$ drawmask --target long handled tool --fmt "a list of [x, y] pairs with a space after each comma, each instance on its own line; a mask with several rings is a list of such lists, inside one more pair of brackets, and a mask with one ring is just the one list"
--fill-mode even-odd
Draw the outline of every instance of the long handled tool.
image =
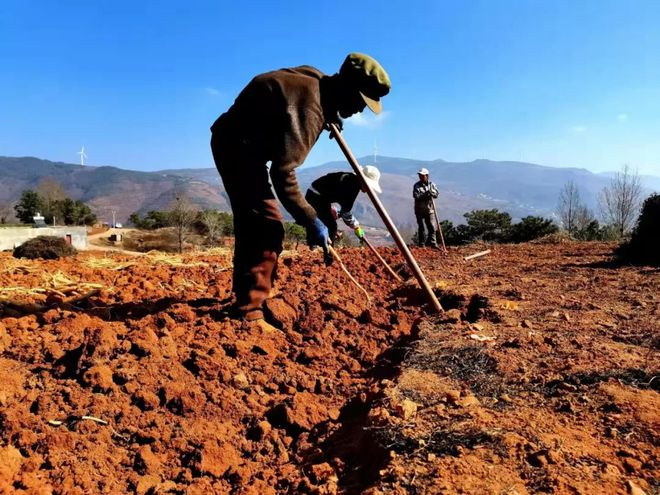
[[341, 259], [335, 249], [329, 244], [328, 249], [333, 257], [340, 265], [342, 269], [349, 278], [365, 295], [369, 304], [371, 303], [371, 299], [368, 293], [357, 281], [350, 273], [343, 263]]
[[397, 229], [377, 196], [367, 182], [361, 169], [336, 125], [332, 122], [329, 126], [331, 134], [335, 139], [357, 176], [361, 179], [361, 183], [365, 186], [367, 193], [402, 254], [421, 287], [426, 293], [436, 312], [440, 313], [444, 311], [439, 301], [433, 292], [425, 277]]
[[394, 278], [399, 282], [403, 282], [403, 280], [390, 266], [382, 257], [371, 243], [366, 239], [368, 238], [362, 236], [361, 241], [365, 243], [370, 250], [374, 253], [381, 263]]
[[437, 212], [435, 201], [432, 197], [432, 202], [437, 229], [439, 233], [442, 245], [442, 249], [445, 254], [449, 253], [448, 252], [446, 248], [444, 238], [438, 217]]

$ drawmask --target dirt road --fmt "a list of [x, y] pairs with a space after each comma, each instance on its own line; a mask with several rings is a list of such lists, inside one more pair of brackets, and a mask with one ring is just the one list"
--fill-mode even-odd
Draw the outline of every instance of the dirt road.
[[123, 236], [135, 231], [137, 229], [124, 229], [111, 228], [106, 231], [90, 235], [87, 238], [88, 246], [87, 250], [94, 251], [109, 251], [133, 253], [137, 254], [137, 252], [130, 251], [123, 248], [120, 243], [116, 245], [110, 243], [108, 239], [112, 234]]

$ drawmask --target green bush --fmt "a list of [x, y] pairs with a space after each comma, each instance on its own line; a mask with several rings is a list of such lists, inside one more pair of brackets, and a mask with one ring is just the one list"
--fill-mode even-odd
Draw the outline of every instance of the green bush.
[[467, 221], [468, 232], [471, 240], [476, 240], [500, 242], [506, 239], [511, 223], [511, 217], [509, 213], [504, 212], [500, 212], [496, 209], [488, 210], [474, 210], [463, 215]]
[[558, 227], [550, 220], [537, 216], [528, 216], [523, 218], [522, 218], [520, 222], [511, 226], [507, 237], [509, 242], [517, 243], [526, 242], [558, 232]]
[[45, 215], [45, 223], [52, 224], [55, 216], [58, 223], [63, 223], [66, 225], [93, 225], [97, 220], [96, 215], [91, 211], [90, 207], [81, 201], [68, 198], [53, 201], [49, 213]]
[[285, 229], [284, 244], [285, 248], [290, 249], [297, 249], [298, 245], [306, 240], [306, 232], [305, 228], [299, 225], [294, 222], [285, 222], [284, 229]]
[[660, 266], [660, 194], [653, 194], [644, 201], [641, 212], [634, 230], [629, 241], [618, 248], [616, 253], [619, 258], [627, 262]]
[[59, 199], [51, 201], [46, 201], [39, 193], [32, 190], [24, 190], [19, 201], [14, 207], [17, 217], [24, 223], [28, 224], [33, 223], [33, 218], [38, 212], [42, 213], [47, 224], [52, 224], [54, 219], [60, 224], [71, 225], [93, 225], [97, 220], [96, 215], [91, 211], [90, 207], [81, 201], [68, 198]]
[[614, 240], [618, 238], [619, 234], [616, 229], [616, 228], [610, 225], [605, 225], [601, 226], [597, 220], [591, 220], [584, 228], [574, 231], [573, 235], [575, 239], [586, 241], [603, 241]]
[[42, 199], [38, 194], [38, 193], [32, 190], [24, 190], [18, 203], [14, 207], [16, 217], [23, 223], [33, 223], [33, 217], [39, 212], [43, 212], [44, 203]]
[[[451, 221], [447, 220], [440, 221], [440, 226], [445, 243], [446, 246], [455, 246], [460, 245], [466, 242], [465, 238], [461, 232], [455, 227]], [[438, 232], [437, 237], [438, 242], [440, 245], [440, 235]]]
[[137, 211], [129, 216], [129, 222], [138, 229], [153, 230], [163, 228], [169, 226], [169, 217], [168, 212], [151, 210], [142, 219]]

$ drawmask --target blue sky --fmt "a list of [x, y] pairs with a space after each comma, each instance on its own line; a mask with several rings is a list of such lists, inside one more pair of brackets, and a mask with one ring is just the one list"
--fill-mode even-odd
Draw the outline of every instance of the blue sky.
[[[0, 4], [0, 155], [31, 156], [76, 163], [79, 147], [84, 144], [91, 164], [144, 170], [212, 166], [208, 127], [255, 74], [281, 67], [310, 64], [328, 73], [335, 72], [348, 52], [361, 51], [377, 58], [390, 74], [394, 89], [383, 101], [385, 113], [377, 119], [366, 113], [346, 124], [344, 133], [356, 156], [371, 154], [376, 142], [379, 154], [411, 158], [468, 161], [479, 158], [528, 161], [545, 165], [584, 167], [594, 171], [614, 170], [627, 162], [643, 173], [660, 174], [660, 2], [656, 0], [516, 0], [271, 2], [180, 1], [3, 0]], [[343, 157], [334, 142], [323, 135], [305, 163], [315, 165]]]

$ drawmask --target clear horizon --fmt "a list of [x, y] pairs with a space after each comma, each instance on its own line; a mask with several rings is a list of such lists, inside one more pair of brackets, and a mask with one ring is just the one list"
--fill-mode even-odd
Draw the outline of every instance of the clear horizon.
[[[278, 6], [260, 0], [247, 6], [226, 2], [195, 1], [184, 4], [164, 1], [93, 3], [6, 0], [0, 8], [0, 57], [4, 60], [0, 89], [0, 156], [28, 156], [79, 164], [78, 152], [84, 144], [90, 165], [107, 165], [134, 170], [212, 167], [208, 127], [255, 74], [281, 67], [309, 64], [333, 74], [349, 51], [361, 51], [376, 57], [391, 75], [393, 91], [383, 99], [384, 113], [378, 118], [366, 112], [346, 122], [345, 137], [357, 156], [371, 155], [376, 144], [379, 155], [466, 163], [481, 158], [497, 161], [519, 161], [554, 167], [585, 168], [593, 172], [617, 171], [626, 162], [645, 176], [660, 174], [660, 1], [642, 0], [634, 2], [589, 0], [542, 3], [530, 0], [426, 1], [383, 5], [374, 1], [318, 5], [297, 1]], [[307, 167], [343, 158], [336, 144], [324, 133], [305, 163]]]

